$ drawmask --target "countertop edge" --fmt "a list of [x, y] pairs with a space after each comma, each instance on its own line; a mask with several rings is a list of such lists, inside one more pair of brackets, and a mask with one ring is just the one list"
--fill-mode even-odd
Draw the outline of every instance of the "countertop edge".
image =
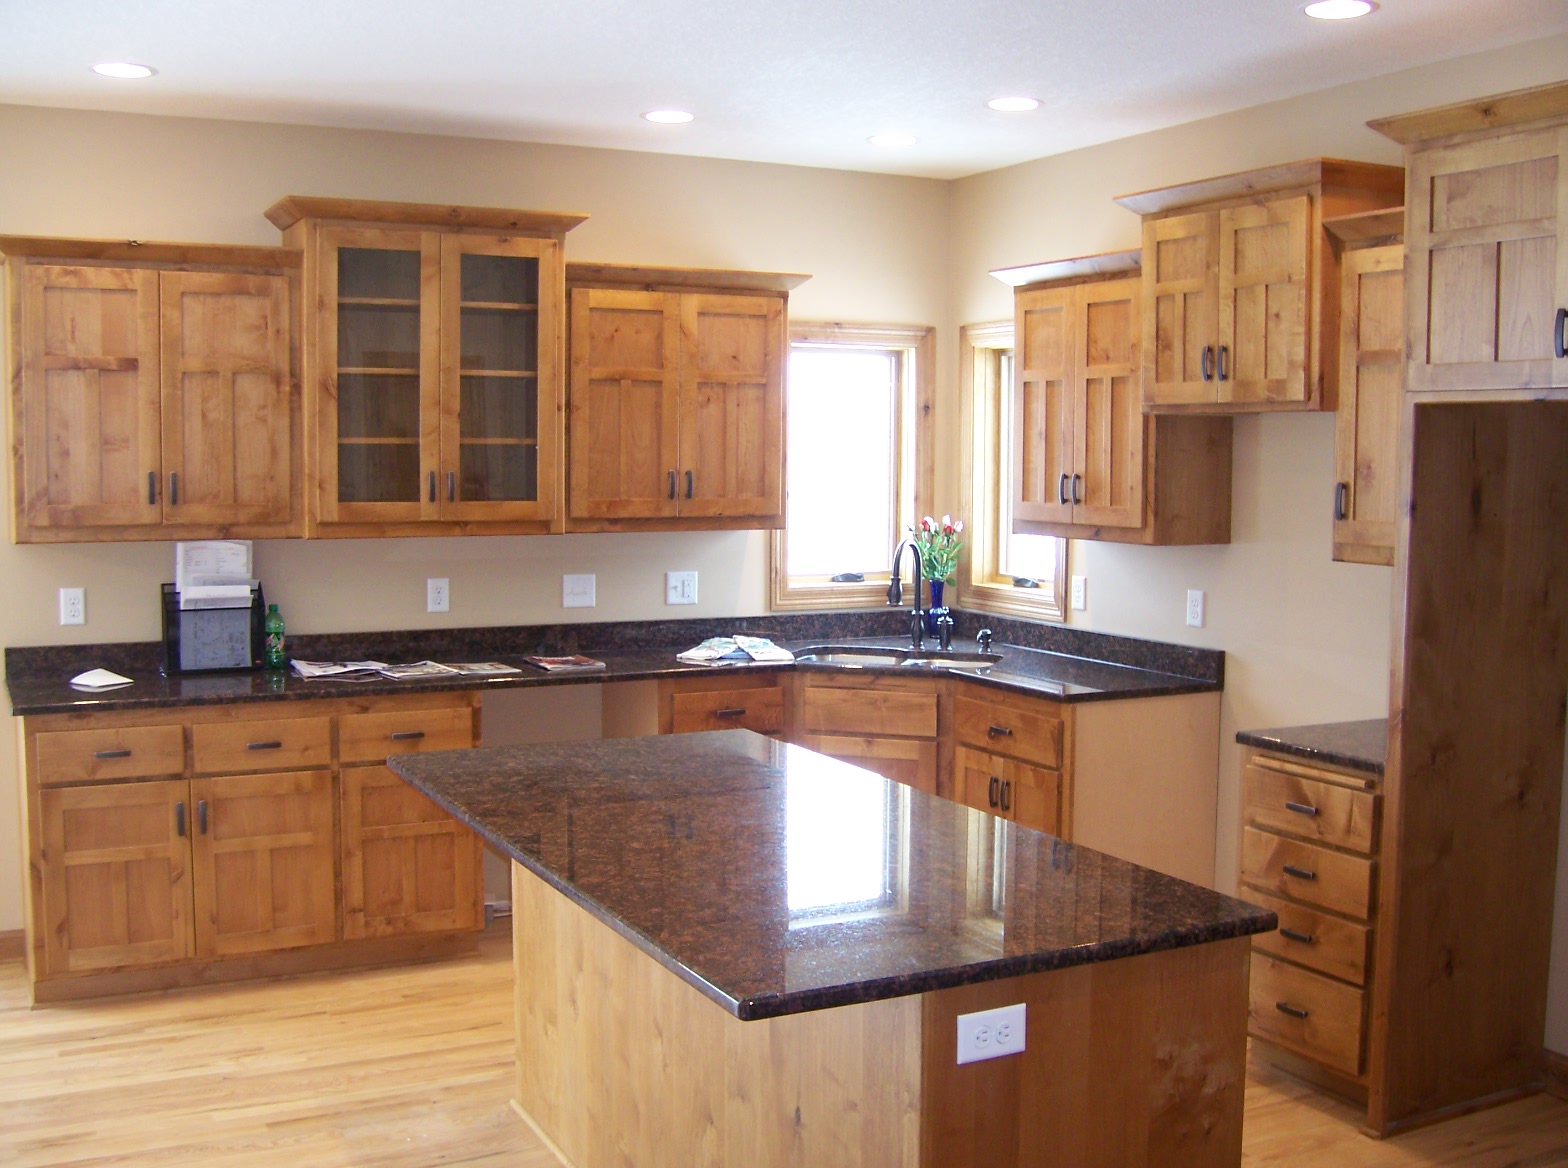
[[1353, 748], [1349, 742], [1341, 741], [1330, 744], [1327, 740], [1379, 734], [1386, 749], [1387, 718], [1299, 726], [1238, 731], [1234, 739], [1239, 744], [1313, 762], [1328, 764], [1375, 776], [1384, 776], [1387, 758], [1378, 756], [1375, 749]]

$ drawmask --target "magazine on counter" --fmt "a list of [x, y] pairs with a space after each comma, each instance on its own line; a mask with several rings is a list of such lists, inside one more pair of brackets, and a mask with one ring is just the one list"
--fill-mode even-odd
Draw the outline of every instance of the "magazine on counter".
[[371, 661], [339, 662], [319, 662], [290, 658], [291, 669], [299, 676], [306, 679], [353, 681], [373, 680], [380, 676], [380, 671], [389, 667], [386, 663]]
[[458, 669], [427, 660], [409, 664], [385, 666], [376, 671], [383, 677], [393, 680], [409, 680], [439, 677], [455, 677], [460, 675]]
[[466, 663], [451, 663], [446, 667], [458, 674], [468, 676], [497, 676], [523, 673], [518, 667], [498, 662], [468, 662]]
[[708, 638], [693, 648], [677, 654], [677, 660], [687, 663], [717, 666], [750, 663], [786, 664], [794, 661], [793, 653], [777, 646], [768, 638], [738, 635], [731, 637], [718, 637]]
[[606, 668], [605, 662], [579, 654], [562, 656], [527, 655], [522, 659], [536, 667], [551, 672], [584, 672], [601, 671]]

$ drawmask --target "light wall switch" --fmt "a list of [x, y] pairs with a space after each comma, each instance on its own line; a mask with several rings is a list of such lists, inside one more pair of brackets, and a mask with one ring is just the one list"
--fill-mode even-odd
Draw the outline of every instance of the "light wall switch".
[[693, 571], [666, 572], [666, 605], [693, 605], [697, 603], [697, 572]]
[[596, 606], [596, 574], [562, 574], [562, 608], [590, 608]]
[[1186, 604], [1186, 624], [1191, 627], [1204, 627], [1205, 621], [1205, 593], [1201, 590], [1188, 590]]
[[85, 625], [85, 589], [80, 587], [59, 589], [59, 624], [64, 625]]
[[427, 578], [427, 613], [445, 613], [450, 611], [450, 589], [449, 578]]
[[1023, 1052], [1025, 1048], [1026, 1026], [1026, 1003], [1019, 1003], [1011, 1005], [957, 1016], [957, 1064], [964, 1064]]
[[1070, 603], [1073, 610], [1082, 611], [1086, 610], [1086, 576], [1073, 574], [1070, 578], [1071, 588], [1071, 596]]

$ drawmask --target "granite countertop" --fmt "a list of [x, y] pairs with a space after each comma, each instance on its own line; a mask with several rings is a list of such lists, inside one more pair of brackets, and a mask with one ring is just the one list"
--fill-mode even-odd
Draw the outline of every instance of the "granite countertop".
[[1239, 743], [1319, 762], [1338, 765], [1378, 775], [1384, 774], [1387, 746], [1388, 718], [1366, 720], [1237, 732], [1236, 739]]
[[506, 853], [742, 1021], [887, 998], [1244, 936], [1274, 928], [1272, 912], [910, 788], [843, 762], [745, 731], [733, 731], [395, 756], [388, 765]]

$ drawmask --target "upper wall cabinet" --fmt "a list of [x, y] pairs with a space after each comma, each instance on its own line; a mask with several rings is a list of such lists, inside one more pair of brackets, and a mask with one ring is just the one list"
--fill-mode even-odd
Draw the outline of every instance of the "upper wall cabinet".
[[1400, 205], [1404, 194], [1401, 168], [1326, 159], [1315, 159], [1119, 197], [1117, 203], [1143, 216], [1142, 394], [1145, 411], [1226, 413], [1334, 408], [1337, 377], [1333, 354], [1336, 334], [1339, 275], [1333, 251], [1324, 243], [1320, 225], [1323, 218]]
[[292, 308], [301, 257], [283, 249], [0, 237], [7, 268], [9, 366], [12, 371], [12, 537], [15, 542], [267, 538], [301, 535], [304, 517], [298, 485], [300, 416]]
[[566, 271], [570, 293], [569, 530], [658, 530], [708, 528], [778, 528], [783, 524], [784, 411], [783, 381], [788, 352], [786, 313], [788, 291], [809, 277], [789, 274], [571, 264]]
[[563, 530], [562, 359], [564, 340], [563, 239], [584, 216], [288, 196], [268, 210], [267, 216], [304, 255], [305, 304], [304, 340], [309, 535], [373, 536], [548, 532]]
[[1407, 146], [1409, 193], [1406, 228], [1409, 285], [1406, 384], [1410, 392], [1527, 389], [1568, 386], [1568, 106], [1568, 84], [1558, 84], [1370, 123], [1373, 127]]

